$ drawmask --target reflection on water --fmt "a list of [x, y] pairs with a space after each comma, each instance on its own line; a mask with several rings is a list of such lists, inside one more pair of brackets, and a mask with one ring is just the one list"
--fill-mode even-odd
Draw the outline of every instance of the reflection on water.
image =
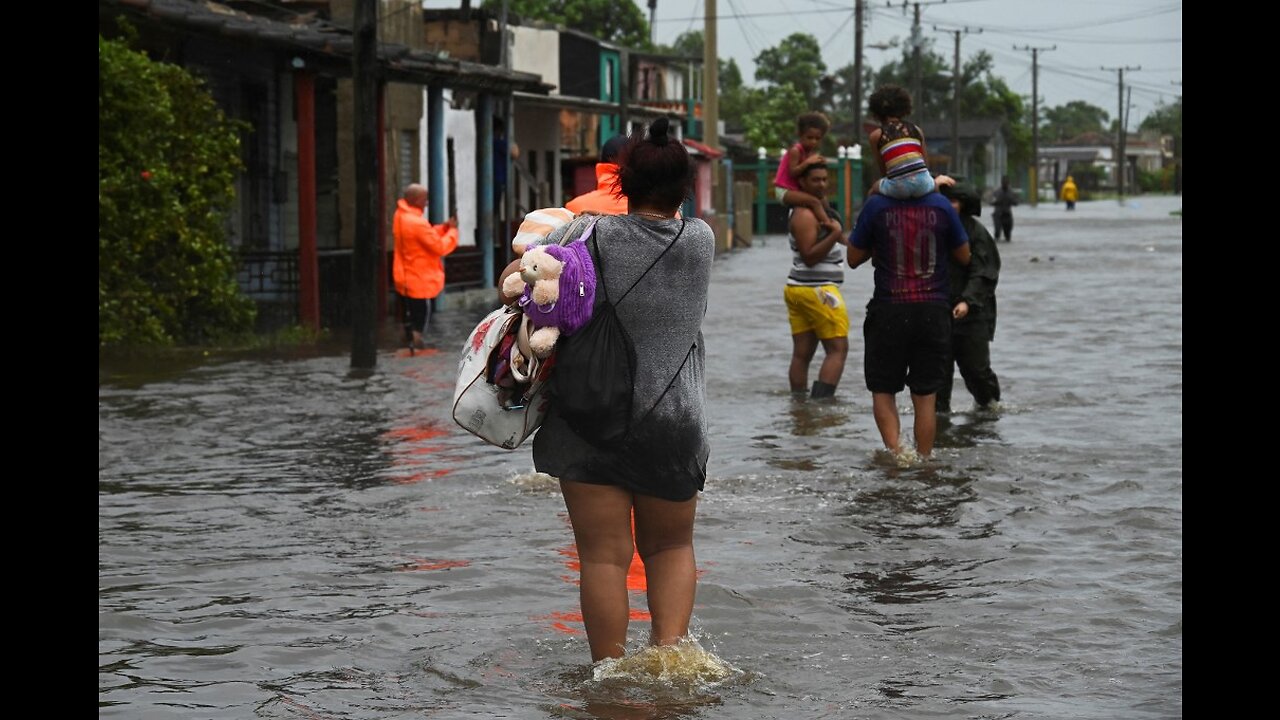
[[838, 401], [824, 400], [813, 400], [803, 397], [792, 399], [789, 415], [791, 420], [790, 432], [793, 436], [808, 437], [819, 435], [828, 430], [838, 428], [846, 424], [849, 419], [849, 415], [843, 404]]
[[[103, 718], [743, 718], [1166, 718], [1182, 712], [1182, 417], [1181, 222], [1159, 213], [1085, 203], [1075, 215], [1027, 208], [1019, 212], [1020, 242], [1002, 246], [1001, 318], [991, 355], [1005, 395], [1002, 409], [960, 411], [942, 420], [932, 460], [883, 453], [861, 377], [861, 338], [855, 331], [845, 375], [832, 402], [792, 398], [785, 378], [791, 343], [779, 291], [791, 260], [785, 242], [723, 255], [716, 260], [706, 334], [711, 463], [696, 530], [699, 588], [694, 610], [695, 642], [649, 649], [643, 567], [635, 562], [628, 583], [634, 622], [627, 656], [592, 666], [582, 629], [573, 538], [555, 479], [533, 471], [528, 449], [495, 450], [459, 430], [448, 414], [458, 349], [478, 317], [445, 311], [432, 318], [432, 353], [383, 353], [375, 374], [352, 376], [343, 347], [290, 355], [181, 358], [166, 366], [99, 369], [99, 712]], [[868, 270], [850, 272], [844, 290], [856, 326], [871, 284]], [[955, 407], [968, 402], [957, 384]]]

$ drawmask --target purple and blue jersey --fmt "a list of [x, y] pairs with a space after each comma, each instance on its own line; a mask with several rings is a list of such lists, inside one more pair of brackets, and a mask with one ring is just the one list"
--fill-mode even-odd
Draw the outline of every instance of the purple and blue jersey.
[[968, 237], [957, 214], [948, 200], [936, 192], [923, 197], [906, 200], [892, 200], [876, 194], [867, 199], [849, 239], [854, 248], [871, 251], [875, 286], [873, 302], [949, 304], [949, 283], [948, 262], [951, 251], [968, 243]]

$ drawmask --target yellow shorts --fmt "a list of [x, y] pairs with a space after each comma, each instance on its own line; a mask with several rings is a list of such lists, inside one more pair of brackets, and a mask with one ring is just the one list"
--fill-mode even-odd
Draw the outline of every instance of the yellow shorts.
[[775, 186], [775, 192], [774, 190], [775, 199], [779, 202], [783, 202], [785, 193], [791, 189], [780, 186]]
[[837, 286], [829, 284], [822, 286], [801, 286], [787, 285], [784, 289], [784, 296], [787, 307], [792, 335], [813, 331], [820, 340], [849, 336], [849, 320], [846, 306]]

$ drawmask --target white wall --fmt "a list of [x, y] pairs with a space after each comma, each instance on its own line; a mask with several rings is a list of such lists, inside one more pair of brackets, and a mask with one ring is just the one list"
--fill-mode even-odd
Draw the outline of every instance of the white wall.
[[559, 31], [547, 30], [513, 25], [509, 28], [512, 32], [511, 66], [513, 70], [541, 75], [543, 82], [556, 86], [550, 94], [558, 94], [558, 86], [560, 73], [559, 58]]
[[670, 67], [666, 71], [663, 84], [664, 97], [672, 101], [679, 101], [685, 99], [684, 90], [685, 78], [681, 69]]
[[477, 159], [475, 113], [471, 110], [457, 110], [445, 107], [446, 136], [453, 139], [454, 149], [454, 167], [452, 171], [455, 178], [454, 186], [458, 197], [454, 198], [459, 224], [459, 244], [463, 246], [474, 246], [478, 215], [478, 208], [476, 168]]
[[[459, 226], [459, 246], [474, 246], [477, 223], [478, 199], [476, 195], [476, 165], [477, 159], [475, 115], [473, 110], [458, 110], [451, 107], [451, 92], [446, 90], [444, 94], [444, 116], [446, 141], [453, 138], [454, 149], [456, 204]], [[451, 205], [447, 186], [438, 189], [430, 186], [429, 177], [429, 131], [427, 90], [423, 88], [424, 113], [420, 121], [419, 132], [419, 165], [422, 174], [418, 181], [434, 196], [438, 194], [443, 198], [446, 209]], [[450, 171], [446, 167], [446, 177]]]

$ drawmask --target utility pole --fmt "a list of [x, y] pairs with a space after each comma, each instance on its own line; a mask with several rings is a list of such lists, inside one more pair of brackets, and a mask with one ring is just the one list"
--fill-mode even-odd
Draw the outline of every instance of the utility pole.
[[351, 367], [355, 370], [372, 370], [376, 364], [377, 341], [376, 294], [376, 248], [380, 212], [378, 207], [377, 138], [380, 129], [377, 123], [377, 0], [357, 0], [354, 7], [353, 38], [354, 135], [356, 154], [356, 191], [355, 244], [353, 251], [351, 308], [352, 333]]
[[649, 21], [651, 33], [651, 37], [650, 38], [651, 44], [656, 45], [656, 26], [655, 24], [657, 0], [648, 0], [648, 7], [650, 12]]
[[[912, 91], [914, 103], [914, 120], [916, 124], [922, 124], [925, 119], [925, 101], [923, 91], [923, 69], [922, 50], [924, 42], [921, 27], [921, 5], [943, 4], [948, 0], [931, 0], [931, 1], [911, 3], [914, 10], [914, 19], [911, 32], [913, 75]], [[907, 2], [904, 0], [903, 4], [904, 10]]]
[[1033, 59], [1032, 77], [1033, 81], [1032, 96], [1032, 156], [1030, 172], [1031, 190], [1031, 205], [1034, 207], [1038, 205], [1039, 186], [1038, 179], [1038, 150], [1039, 146], [1038, 139], [1039, 118], [1038, 101], [1038, 56], [1040, 52], [1056, 50], [1056, 45], [1043, 47], [1019, 46], [1014, 45], [1014, 50], [1031, 51]]
[[960, 144], [959, 136], [960, 99], [962, 87], [960, 52], [960, 39], [963, 34], [978, 34], [982, 33], [982, 28], [971, 29], [967, 27], [949, 29], [934, 25], [934, 31], [954, 33], [954, 54], [953, 77], [954, 82], [951, 124], [951, 143], [950, 154], [951, 158], [948, 168], [948, 174], [953, 175], [959, 171]]
[[853, 88], [853, 109], [854, 131], [853, 144], [860, 144], [862, 131], [863, 73], [863, 44], [864, 30], [863, 26], [864, 0], [855, 0], [855, 50]]
[[[1174, 178], [1174, 189], [1176, 194], [1182, 195], [1182, 172], [1181, 137], [1180, 122], [1178, 133], [1173, 136], [1173, 149], [1175, 173]], [[1183, 81], [1172, 81], [1172, 84], [1181, 88]], [[1181, 100], [1181, 90], [1179, 96]]]
[[714, 149], [718, 149], [718, 67], [717, 44], [717, 0], [705, 0], [704, 56], [703, 121], [703, 143]]
[[922, 33], [920, 27], [920, 3], [914, 3], [914, 20], [912, 28], [913, 80], [913, 93], [915, 104], [915, 119], [917, 123], [922, 123], [924, 119], [923, 73], [921, 52], [923, 41]]
[[1122, 203], [1125, 192], [1125, 177], [1127, 173], [1126, 144], [1125, 97], [1124, 74], [1126, 70], [1135, 71], [1141, 70], [1141, 66], [1124, 66], [1107, 68], [1103, 66], [1102, 71], [1116, 71], [1118, 75], [1118, 104], [1116, 153], [1117, 187], [1119, 199]]

